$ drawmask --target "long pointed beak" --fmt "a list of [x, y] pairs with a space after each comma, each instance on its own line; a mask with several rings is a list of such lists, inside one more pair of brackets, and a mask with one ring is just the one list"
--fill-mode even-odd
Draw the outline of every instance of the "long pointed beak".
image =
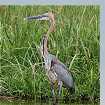
[[23, 19], [25, 20], [34, 20], [32, 19], [41, 20], [49, 20], [48, 14], [46, 13], [41, 15], [35, 16], [30, 16]]

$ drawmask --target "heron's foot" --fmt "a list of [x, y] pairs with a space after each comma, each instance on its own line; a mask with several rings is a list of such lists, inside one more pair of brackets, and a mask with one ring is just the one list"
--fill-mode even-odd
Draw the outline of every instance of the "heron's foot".
[[58, 97], [53, 97], [52, 101], [52, 105], [58, 105], [59, 101], [58, 102]]
[[55, 93], [53, 88], [51, 91], [51, 98], [55, 97]]

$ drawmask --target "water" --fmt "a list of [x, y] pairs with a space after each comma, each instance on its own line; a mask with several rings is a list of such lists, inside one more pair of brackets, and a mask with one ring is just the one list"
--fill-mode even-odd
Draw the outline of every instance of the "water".
[[66, 104], [63, 103], [55, 104], [52, 102], [51, 101], [46, 103], [38, 102], [33, 101], [19, 100], [12, 101], [10, 100], [0, 100], [0, 105], [100, 105], [98, 104], [87, 104], [89, 103], [85, 104], [70, 104], [72, 103]]

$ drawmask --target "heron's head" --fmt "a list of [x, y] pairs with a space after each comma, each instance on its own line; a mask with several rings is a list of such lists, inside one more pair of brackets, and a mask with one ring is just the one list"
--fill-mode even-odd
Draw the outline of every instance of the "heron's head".
[[41, 15], [35, 16], [30, 16], [23, 19], [28, 20], [35, 20], [33, 19], [38, 20], [49, 20], [51, 24], [51, 25], [48, 31], [50, 31], [47, 33], [52, 32], [55, 30], [55, 23], [54, 14], [51, 12], [47, 12], [49, 13], [45, 13]]

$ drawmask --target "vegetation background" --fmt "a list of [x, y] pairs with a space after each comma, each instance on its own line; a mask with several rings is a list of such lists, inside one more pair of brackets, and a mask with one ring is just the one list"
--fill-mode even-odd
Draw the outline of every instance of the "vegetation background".
[[[0, 6], [0, 50], [1, 54], [0, 59], [0, 95], [12, 96], [27, 97], [33, 98], [36, 96], [40, 97], [45, 96], [50, 96], [50, 86], [44, 70], [42, 60], [38, 52], [37, 48], [40, 42], [41, 37], [47, 31], [49, 26], [48, 21], [24, 21], [24, 18], [28, 16], [38, 15], [49, 11], [53, 11], [55, 15], [56, 23], [56, 29], [55, 33], [50, 33], [48, 48], [49, 46], [49, 52], [57, 56], [69, 69], [73, 74], [75, 80], [76, 90], [75, 97], [86, 96], [93, 100], [95, 98], [99, 97], [100, 89], [100, 85], [99, 78], [100, 80], [99, 67], [99, 38], [100, 32], [99, 28], [100, 10], [99, 6]], [[62, 96], [65, 97], [68, 93], [64, 87], [62, 91]]]

